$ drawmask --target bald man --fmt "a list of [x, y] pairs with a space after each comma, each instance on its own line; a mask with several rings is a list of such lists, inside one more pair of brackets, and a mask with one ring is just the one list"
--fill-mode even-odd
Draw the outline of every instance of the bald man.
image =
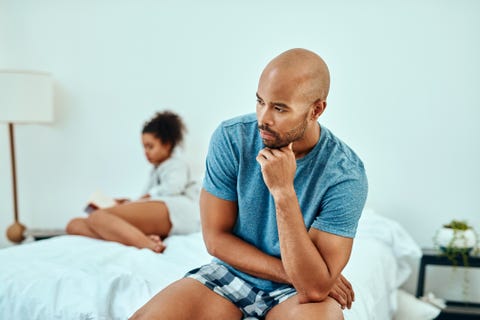
[[349, 259], [358, 221], [367, 196], [367, 180], [362, 162], [351, 149], [317, 121], [325, 110], [330, 80], [327, 65], [316, 53], [303, 49], [292, 49], [277, 56], [265, 68], [258, 83], [256, 113], [242, 116], [223, 122], [212, 135], [206, 162], [206, 170], [200, 202], [203, 236], [209, 253], [214, 257], [211, 263], [191, 271], [182, 279], [165, 288], [133, 315], [132, 319], [251, 319], [281, 320], [286, 319], [343, 319], [342, 309], [351, 306], [354, 295], [350, 283], [340, 274]]

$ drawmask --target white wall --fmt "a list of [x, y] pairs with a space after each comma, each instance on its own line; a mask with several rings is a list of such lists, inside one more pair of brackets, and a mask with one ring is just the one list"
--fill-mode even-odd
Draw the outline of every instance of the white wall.
[[[404, 225], [421, 245], [429, 246], [436, 228], [453, 218], [466, 219], [480, 229], [478, 193], [480, 189], [480, 125], [480, 36], [480, 2], [473, 0], [341, 1], [242, 1], [234, 5], [219, 1], [68, 1], [0, 0], [0, 68], [34, 69], [51, 72], [55, 79], [56, 122], [50, 126], [20, 126], [16, 128], [17, 164], [21, 220], [29, 227], [63, 227], [70, 218], [80, 214], [86, 198], [96, 187], [116, 196], [138, 196], [149, 168], [143, 157], [139, 133], [142, 125], [157, 109], [170, 108], [182, 114], [189, 128], [186, 149], [196, 173], [201, 174], [210, 133], [222, 119], [254, 110], [258, 74], [272, 57], [291, 47], [304, 47], [320, 53], [331, 67], [332, 87], [327, 110], [321, 121], [356, 150], [366, 163], [370, 185], [368, 205]], [[6, 125], [1, 124], [0, 132], [0, 229], [4, 230], [12, 221], [11, 189]]]

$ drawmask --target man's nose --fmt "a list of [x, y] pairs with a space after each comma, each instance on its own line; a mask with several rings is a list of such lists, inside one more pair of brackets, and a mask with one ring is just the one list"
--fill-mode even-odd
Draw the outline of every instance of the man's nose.
[[258, 119], [257, 119], [259, 124], [262, 125], [272, 126], [273, 122], [271, 111], [269, 107], [265, 106], [258, 111]]

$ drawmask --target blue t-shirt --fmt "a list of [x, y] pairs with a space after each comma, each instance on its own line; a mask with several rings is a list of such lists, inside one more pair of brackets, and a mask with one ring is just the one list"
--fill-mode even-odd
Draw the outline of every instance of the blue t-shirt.
[[[249, 114], [225, 121], [216, 129], [212, 136], [206, 160], [206, 170], [203, 186], [206, 191], [219, 198], [237, 202], [238, 206], [238, 217], [233, 231], [235, 235], [271, 256], [280, 257], [280, 249], [274, 200], [264, 182], [259, 164], [256, 160], [258, 152], [265, 147], [259, 133], [256, 114]], [[354, 238], [357, 226], [366, 199], [368, 186], [363, 163], [353, 151], [322, 125], [320, 139], [309, 153], [296, 161], [297, 168], [294, 180], [294, 186], [307, 230], [311, 227], [340, 236]], [[285, 285], [249, 275], [238, 270], [218, 259], [214, 260], [227, 266], [233, 273], [263, 290], [273, 290]]]

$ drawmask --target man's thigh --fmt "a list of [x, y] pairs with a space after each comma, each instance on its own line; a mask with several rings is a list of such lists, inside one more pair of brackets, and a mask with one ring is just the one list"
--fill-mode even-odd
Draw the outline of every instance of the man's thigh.
[[153, 320], [157, 319], [166, 320], [199, 319], [197, 320], [226, 319], [233, 320], [242, 318], [242, 313], [233, 303], [215, 293], [195, 279], [188, 278], [184, 278], [175, 282], [157, 294], [133, 315], [130, 320]]
[[343, 313], [340, 305], [333, 298], [327, 297], [323, 302], [313, 303], [299, 304], [297, 295], [295, 295], [280, 303], [274, 307], [267, 313], [266, 320], [287, 320], [291, 319], [300, 320], [312, 320], [316, 319], [329, 320], [343, 320]]

